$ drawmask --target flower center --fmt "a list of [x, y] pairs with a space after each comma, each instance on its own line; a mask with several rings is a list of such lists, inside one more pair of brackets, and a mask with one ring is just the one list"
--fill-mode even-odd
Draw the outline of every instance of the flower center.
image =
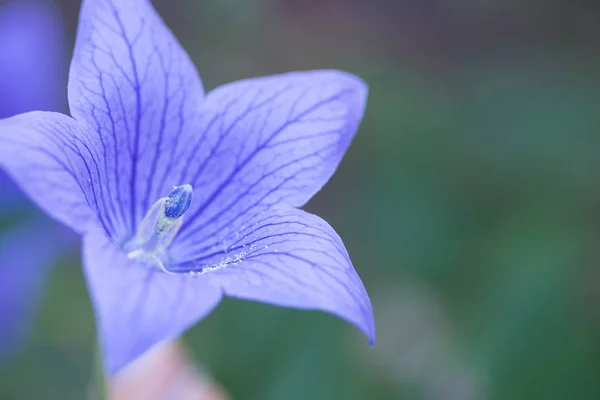
[[128, 251], [128, 257], [164, 271], [169, 272], [164, 265], [163, 259], [166, 250], [172, 242], [182, 225], [183, 218], [191, 203], [193, 191], [192, 186], [188, 184], [174, 187], [167, 197], [159, 199], [150, 209], [142, 221], [133, 239], [125, 245], [125, 250]]

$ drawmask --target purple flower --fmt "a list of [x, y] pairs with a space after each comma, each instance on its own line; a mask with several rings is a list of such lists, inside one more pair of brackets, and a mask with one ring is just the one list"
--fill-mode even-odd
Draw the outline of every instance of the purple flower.
[[374, 322], [369, 298], [337, 233], [321, 218], [299, 210], [331, 177], [356, 132], [364, 111], [367, 89], [363, 81], [352, 75], [337, 71], [297, 72], [230, 83], [205, 94], [200, 79], [187, 55], [147, 1], [84, 0], [69, 78], [69, 102], [72, 116], [38, 111], [0, 121], [0, 161], [25, 191], [47, 213], [84, 235], [84, 269], [94, 306], [107, 370], [114, 373], [158, 342], [176, 337], [215, 308], [223, 295], [291, 307], [328, 311], [354, 324], [374, 342]]
[[[64, 52], [62, 27], [57, 10], [48, 3], [35, 0], [16, 1], [0, 6], [0, 119], [36, 109], [54, 110], [60, 107], [62, 91], [61, 74], [64, 70], [63, 60]], [[22, 195], [6, 176], [0, 172], [0, 216], [25, 203]]]
[[[63, 31], [57, 10], [48, 3], [33, 0], [6, 3], [0, 7], [0, 118], [35, 109], [59, 109], [62, 102], [61, 76], [64, 71], [63, 56]], [[65, 229], [49, 222], [47, 218], [27, 212], [27, 200], [5, 174], [0, 172], [0, 221], [16, 219], [20, 226], [7, 229], [0, 233], [0, 354], [4, 355], [14, 349], [17, 342], [23, 339], [32, 310], [36, 303], [46, 273], [60, 254], [71, 242], [69, 238], [73, 235]], [[27, 215], [19, 218], [14, 215], [16, 211]]]

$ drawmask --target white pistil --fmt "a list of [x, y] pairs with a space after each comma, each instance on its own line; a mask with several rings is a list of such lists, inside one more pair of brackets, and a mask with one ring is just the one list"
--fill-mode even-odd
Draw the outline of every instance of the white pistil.
[[[182, 226], [183, 218], [189, 207], [191, 202], [193, 190], [190, 184], [174, 187], [168, 196], [160, 199], [153, 205], [141, 222], [135, 237], [131, 243], [127, 247], [132, 250], [128, 253], [128, 258], [155, 265], [164, 272], [170, 273], [165, 266], [161, 256], [173, 241]], [[148, 229], [148, 224], [153, 221], [152, 229]]]

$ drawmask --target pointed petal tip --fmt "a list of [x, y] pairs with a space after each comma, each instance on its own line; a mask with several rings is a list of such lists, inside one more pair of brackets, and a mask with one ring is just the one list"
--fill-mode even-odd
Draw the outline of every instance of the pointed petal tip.
[[[337, 317], [338, 317], [354, 326], [356, 328], [365, 336], [368, 341], [368, 346], [372, 348], [375, 344], [376, 340], [376, 334], [375, 323], [374, 318], [372, 313], [369, 314], [359, 319], [353, 319], [337, 313], [332, 313]], [[326, 310], [319, 310], [324, 311], [330, 313], [330, 311]]]
[[359, 95], [359, 96], [365, 103], [368, 96], [369, 88], [367, 83], [364, 79], [357, 75], [352, 73], [340, 70], [330, 70], [318, 71], [318, 70], [314, 72], [320, 72], [332, 74], [332, 78], [340, 80], [344, 82], [345, 86], [351, 87], [355, 89]]
[[337, 70], [329, 71], [333, 73], [337, 79], [342, 81], [344, 86], [352, 91], [352, 95], [350, 96], [353, 100], [355, 105], [354, 112], [358, 115], [360, 115], [357, 122], [360, 123], [364, 114], [367, 104], [369, 89], [367, 82], [359, 76], [348, 72]]
[[374, 347], [376, 340], [376, 334], [375, 323], [374, 318], [372, 312], [368, 317], [364, 326], [364, 328], [360, 327], [361, 330], [367, 338], [368, 340], [369, 347]]
[[369, 347], [374, 347], [376, 342], [376, 335], [374, 325], [372, 329], [372, 330], [369, 336], [368, 335], [369, 343]]
[[179, 336], [193, 325], [211, 312], [221, 300], [222, 292], [203, 278], [178, 276], [153, 271], [127, 258], [126, 254], [111, 243], [104, 232], [98, 228], [87, 234], [84, 240], [83, 261], [84, 271], [96, 317], [104, 364], [104, 369], [109, 377], [118, 374], [136, 360], [161, 343]]
[[376, 340], [376, 332], [374, 319], [372, 317], [371, 321], [369, 333], [367, 335], [369, 346], [369, 347], [373, 348], [375, 346]]
[[126, 364], [120, 364], [110, 363], [105, 361], [104, 364], [104, 372], [107, 378], [109, 378], [114, 377], [120, 374], [123, 370]]

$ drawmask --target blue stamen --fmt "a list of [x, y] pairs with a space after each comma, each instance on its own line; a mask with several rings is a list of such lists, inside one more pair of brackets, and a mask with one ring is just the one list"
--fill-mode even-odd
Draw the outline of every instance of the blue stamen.
[[192, 200], [192, 195], [193, 191], [192, 186], [188, 184], [174, 187], [165, 200], [164, 209], [165, 216], [170, 219], [177, 219], [183, 216], [188, 210]]

